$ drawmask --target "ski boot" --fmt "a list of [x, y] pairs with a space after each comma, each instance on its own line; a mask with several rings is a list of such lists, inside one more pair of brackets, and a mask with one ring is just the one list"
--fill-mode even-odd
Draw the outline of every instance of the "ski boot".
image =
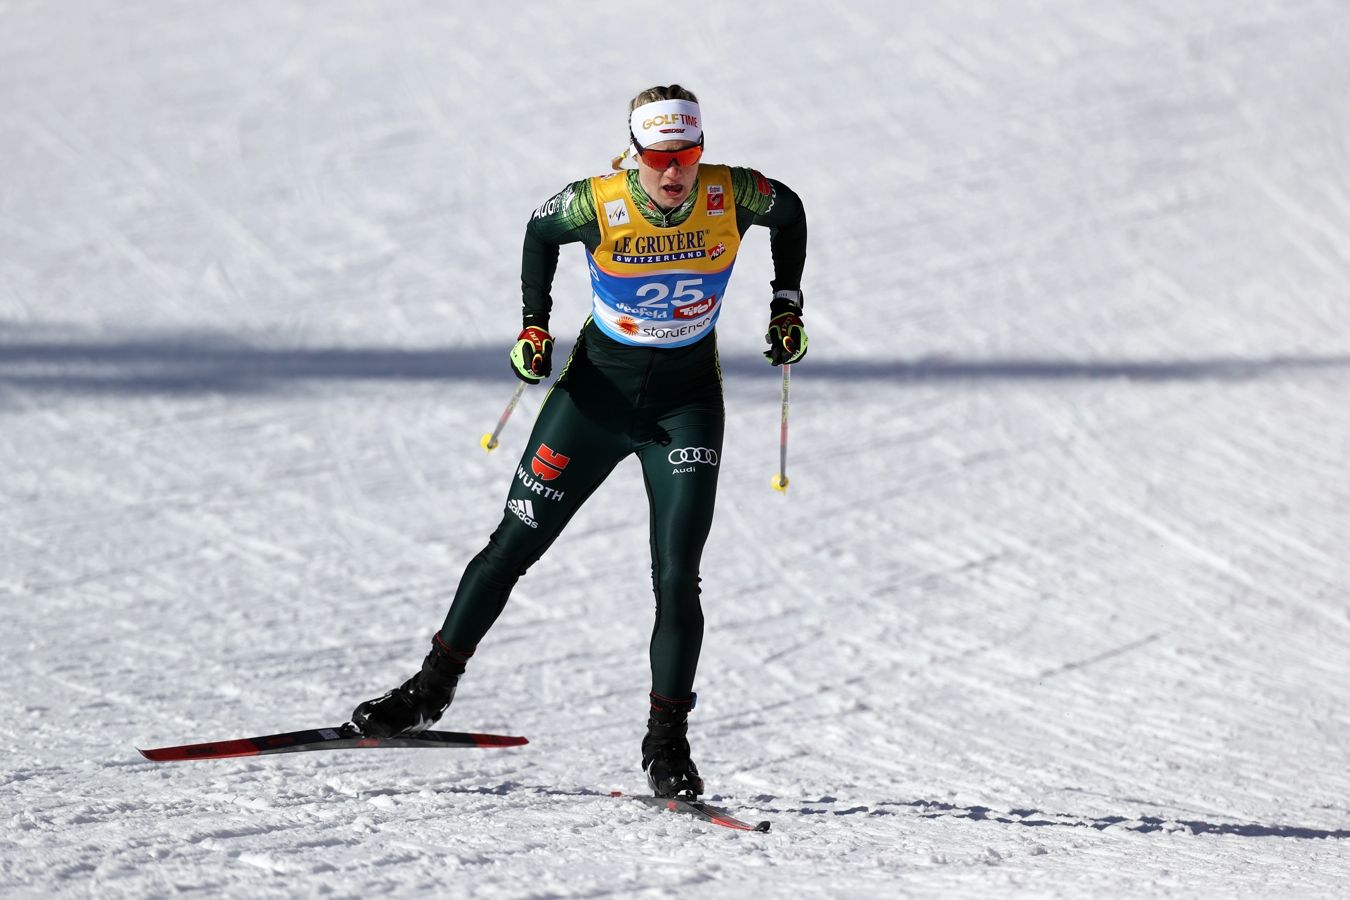
[[688, 712], [694, 707], [695, 697], [678, 702], [652, 692], [650, 714], [647, 733], [642, 742], [642, 764], [652, 791], [655, 797], [692, 799], [703, 792], [704, 784], [690, 756], [690, 748], [686, 737]]
[[441, 717], [453, 699], [459, 677], [464, 673], [466, 660], [473, 654], [450, 649], [437, 634], [419, 672], [399, 687], [377, 698], [362, 703], [353, 711], [351, 723], [362, 736], [373, 738], [383, 738], [404, 734], [412, 734], [427, 729]]

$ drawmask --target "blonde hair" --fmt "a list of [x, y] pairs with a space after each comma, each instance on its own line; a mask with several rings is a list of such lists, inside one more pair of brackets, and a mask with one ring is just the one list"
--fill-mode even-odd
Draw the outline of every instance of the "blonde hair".
[[698, 99], [694, 93], [677, 84], [666, 86], [653, 86], [637, 94], [630, 102], [629, 110], [630, 114], [640, 106], [657, 101], [674, 99], [685, 100], [697, 103]]

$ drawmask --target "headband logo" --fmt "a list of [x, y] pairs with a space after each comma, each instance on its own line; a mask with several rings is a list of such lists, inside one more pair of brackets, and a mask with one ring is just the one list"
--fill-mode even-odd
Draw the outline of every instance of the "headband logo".
[[[679, 113], [658, 115], [644, 120], [642, 124], [642, 130], [649, 130], [661, 126], [687, 126], [695, 128], [699, 127], [698, 118], [689, 114]], [[684, 128], [678, 130], [683, 133]], [[661, 131], [666, 134], [665, 129]]]

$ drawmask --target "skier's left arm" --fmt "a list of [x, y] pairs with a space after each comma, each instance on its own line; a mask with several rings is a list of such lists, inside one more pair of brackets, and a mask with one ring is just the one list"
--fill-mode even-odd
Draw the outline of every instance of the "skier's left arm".
[[802, 318], [803, 302], [801, 279], [806, 257], [807, 221], [801, 200], [791, 188], [779, 181], [765, 177], [753, 169], [731, 168], [736, 203], [738, 228], [743, 234], [751, 224], [770, 228], [770, 247], [774, 270], [769, 324], [766, 339], [770, 348], [764, 355], [774, 365], [797, 363], [807, 354], [808, 342]]

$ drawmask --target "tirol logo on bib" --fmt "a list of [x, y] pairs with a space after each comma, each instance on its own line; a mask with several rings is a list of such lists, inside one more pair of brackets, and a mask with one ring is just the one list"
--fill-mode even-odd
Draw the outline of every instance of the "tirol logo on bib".
[[720, 216], [724, 214], [724, 200], [725, 194], [721, 185], [713, 184], [707, 185], [707, 214], [710, 216]]

